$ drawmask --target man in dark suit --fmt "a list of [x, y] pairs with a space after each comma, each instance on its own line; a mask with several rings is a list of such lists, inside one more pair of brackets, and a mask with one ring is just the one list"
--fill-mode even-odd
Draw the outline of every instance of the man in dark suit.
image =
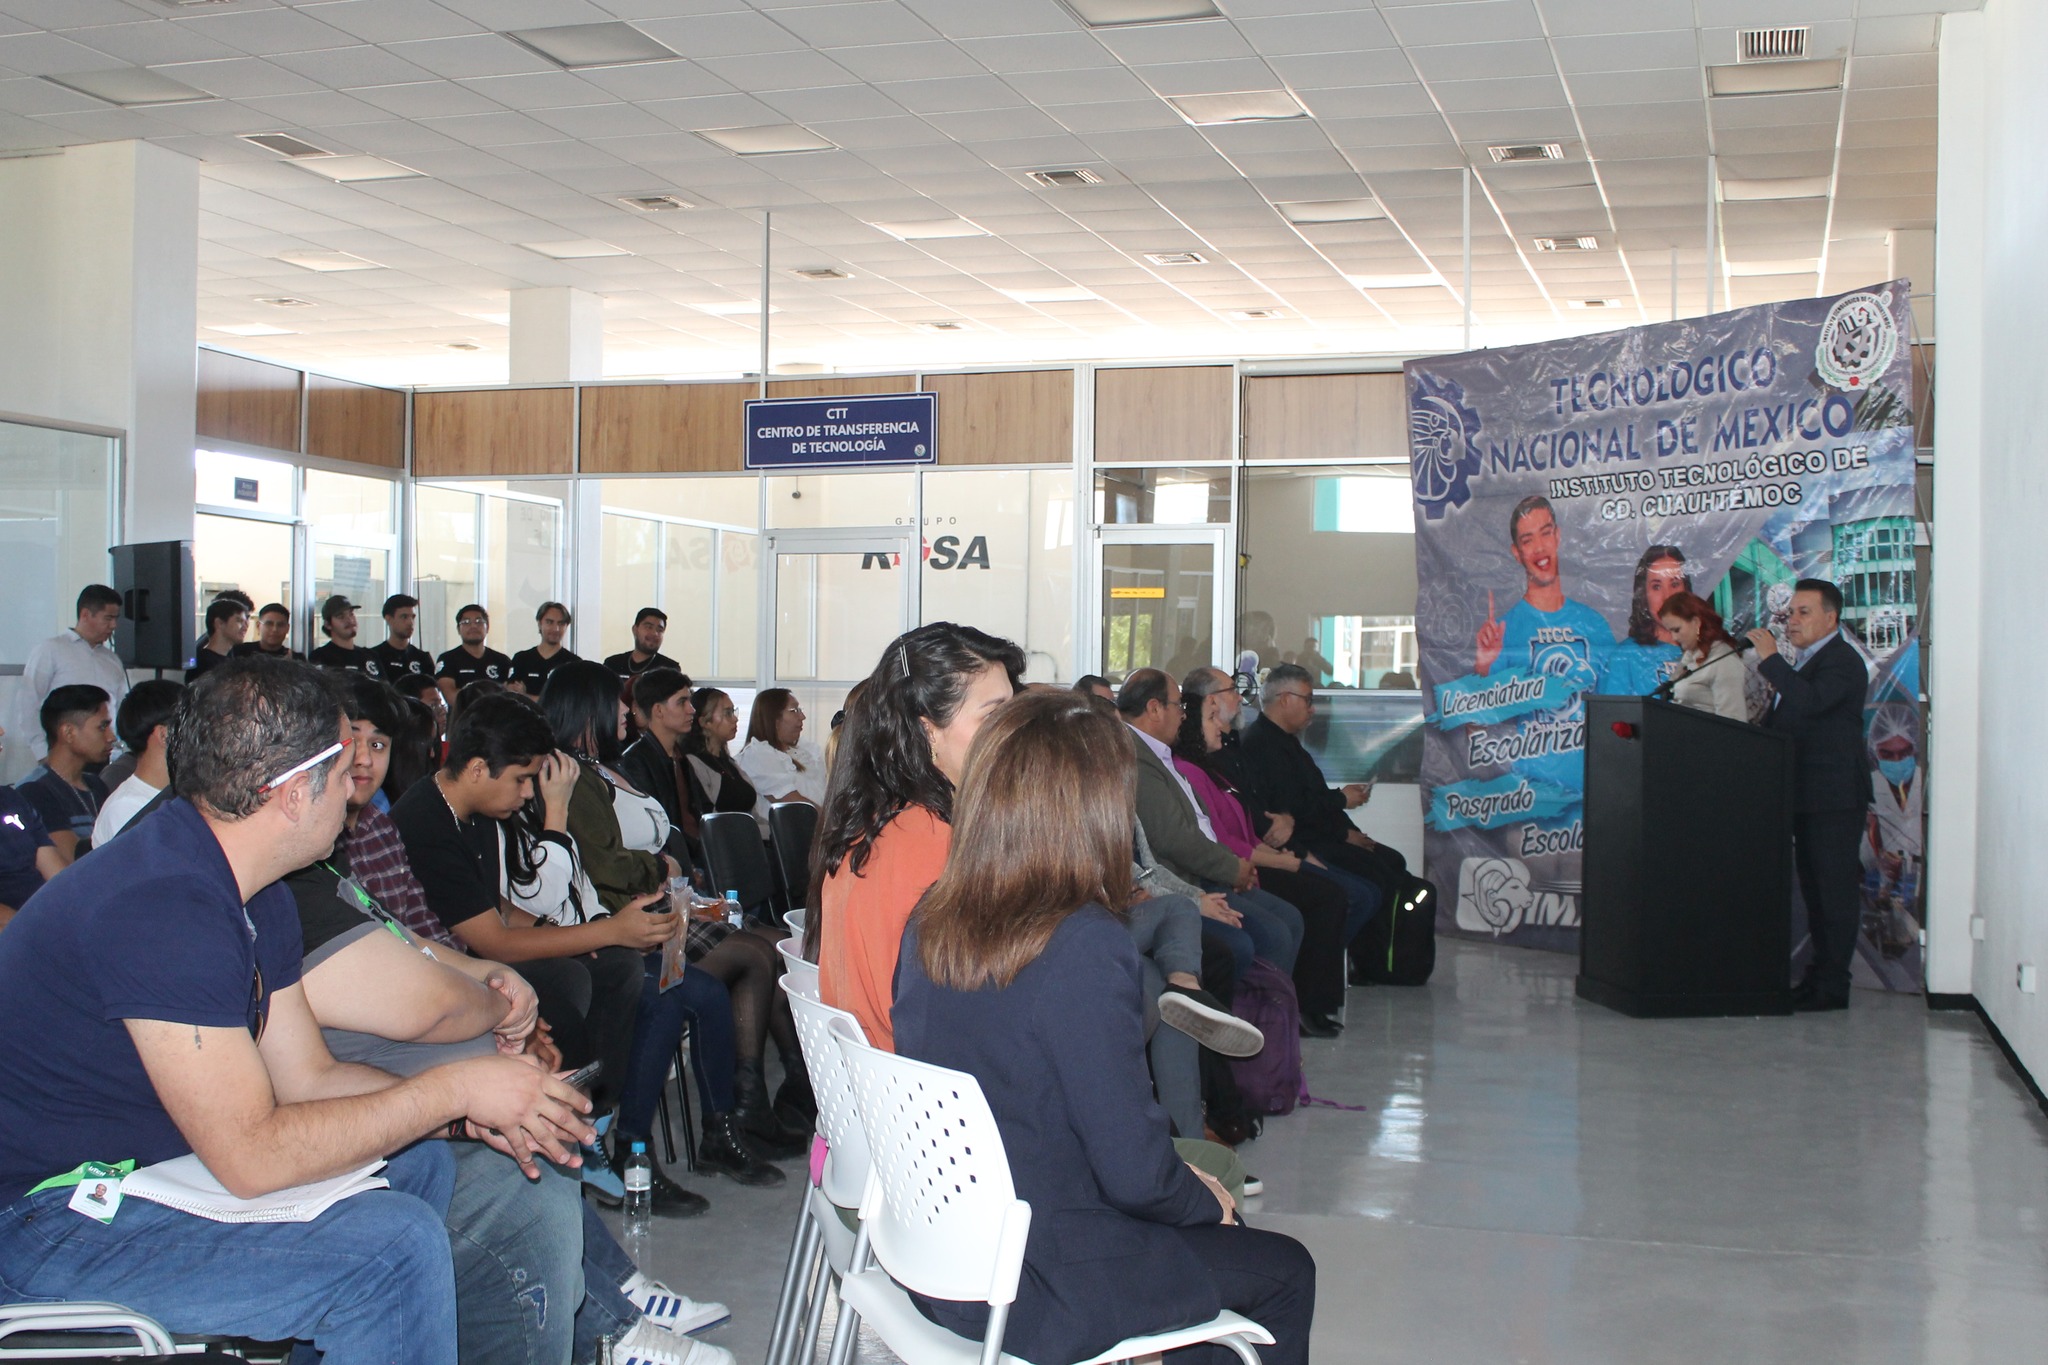
[[1818, 578], [1797, 581], [1785, 630], [1786, 643], [1797, 653], [1789, 658], [1769, 630], [1749, 632], [1758, 652], [1760, 673], [1776, 692], [1763, 724], [1794, 739], [1795, 863], [1814, 950], [1812, 964], [1795, 991], [1795, 1008], [1810, 1012], [1848, 1007], [1851, 965], [1860, 916], [1860, 844], [1871, 794], [1864, 739], [1864, 708], [1869, 677], [1863, 659], [1838, 628], [1843, 595], [1835, 584]]

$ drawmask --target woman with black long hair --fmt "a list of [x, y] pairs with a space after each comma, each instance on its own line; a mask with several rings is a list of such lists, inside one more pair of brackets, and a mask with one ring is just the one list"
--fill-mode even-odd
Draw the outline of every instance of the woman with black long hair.
[[938, 622], [906, 633], [888, 646], [847, 716], [814, 847], [807, 949], [819, 964], [823, 1001], [856, 1015], [875, 1047], [891, 1048], [890, 1009], [898, 948], [911, 908], [944, 868], [949, 847], [953, 794], [969, 746], [983, 722], [1013, 696], [1024, 669], [1024, 657], [1018, 646], [970, 627]]

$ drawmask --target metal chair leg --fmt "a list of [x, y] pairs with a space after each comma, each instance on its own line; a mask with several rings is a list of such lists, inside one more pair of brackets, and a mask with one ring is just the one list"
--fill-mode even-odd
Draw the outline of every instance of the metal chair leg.
[[672, 1167], [677, 1159], [673, 1131], [666, 1097], [665, 1093], [657, 1099], [657, 1115], [662, 1135], [667, 1164]]
[[806, 1205], [799, 1210], [773, 1324], [766, 1365], [783, 1365], [801, 1336], [802, 1292], [811, 1278], [812, 1263], [821, 1248], [821, 1240]]
[[807, 1298], [808, 1310], [796, 1365], [811, 1365], [815, 1362], [822, 1328], [822, 1319], [828, 1292], [832, 1289], [835, 1277], [828, 1261], [821, 1253], [814, 1264], [814, 1272], [809, 1282]]
[[697, 1138], [690, 1093], [692, 1082], [688, 1061], [689, 1038], [687, 1034], [678, 1047], [676, 1058], [676, 1089], [686, 1147], [686, 1167], [693, 1172], [697, 1169]]

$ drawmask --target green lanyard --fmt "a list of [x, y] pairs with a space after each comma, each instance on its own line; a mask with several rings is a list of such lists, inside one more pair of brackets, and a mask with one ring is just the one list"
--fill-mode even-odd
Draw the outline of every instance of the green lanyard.
[[416, 941], [393, 916], [350, 875], [341, 873], [329, 861], [323, 860], [317, 866], [337, 879], [337, 895], [342, 901], [379, 923], [408, 947], [416, 947], [424, 954], [432, 958], [432, 951], [425, 943]]

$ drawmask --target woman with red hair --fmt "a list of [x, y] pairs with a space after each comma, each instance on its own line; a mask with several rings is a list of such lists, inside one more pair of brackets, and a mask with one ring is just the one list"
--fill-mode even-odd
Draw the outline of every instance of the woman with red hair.
[[1679, 704], [1740, 721], [1747, 721], [1746, 673], [1720, 615], [1704, 600], [1690, 592], [1676, 592], [1662, 603], [1659, 620], [1683, 650], [1672, 696]]

